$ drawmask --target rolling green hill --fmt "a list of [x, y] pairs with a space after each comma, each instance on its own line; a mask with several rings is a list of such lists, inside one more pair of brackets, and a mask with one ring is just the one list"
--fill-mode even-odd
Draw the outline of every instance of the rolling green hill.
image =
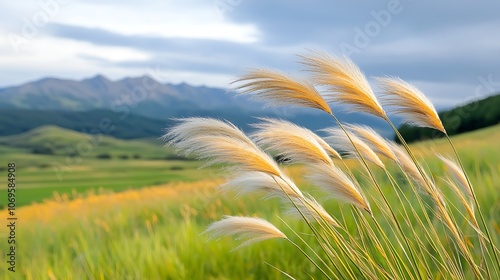
[[155, 159], [176, 158], [171, 150], [163, 146], [162, 140], [154, 139], [128, 140], [118, 139], [104, 135], [90, 135], [54, 126], [43, 126], [17, 135], [0, 137], [0, 147], [3, 146], [0, 153], [10, 150], [8, 149], [28, 153], [59, 156], [80, 157], [84, 158], [95, 157], [104, 158], [102, 159], [117, 157], [125, 159], [130, 158], [140, 158]]
[[131, 139], [151, 137], [157, 138], [161, 135], [162, 131], [170, 122], [167, 118], [163, 119], [153, 119], [137, 115], [120, 113], [109, 110], [73, 111], [30, 110], [26, 109], [8, 109], [0, 111], [0, 136], [13, 135], [26, 132], [35, 128], [46, 125], [53, 125], [76, 131], [94, 134], [104, 134], [123, 139]]
[[[439, 115], [449, 135], [454, 135], [498, 124], [500, 121], [500, 94], [492, 96], [463, 105], [450, 110], [439, 113]], [[438, 138], [443, 137], [443, 134], [435, 130], [427, 128], [421, 128], [408, 125], [403, 125], [399, 128], [400, 132], [407, 142], [412, 142], [420, 140]], [[396, 136], [394, 139], [399, 142]]]

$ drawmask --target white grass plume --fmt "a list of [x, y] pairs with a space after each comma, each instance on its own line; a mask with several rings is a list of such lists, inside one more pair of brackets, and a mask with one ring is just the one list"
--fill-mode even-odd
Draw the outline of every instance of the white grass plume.
[[312, 74], [312, 78], [316, 84], [327, 86], [329, 92], [324, 92], [325, 98], [328, 102], [337, 102], [350, 105], [356, 110], [362, 112], [369, 113], [382, 118], [387, 119], [386, 114], [377, 99], [364, 75], [358, 67], [347, 56], [337, 57], [331, 56], [325, 53], [319, 52], [312, 52], [314, 53], [302, 57], [302, 62]]
[[437, 155], [440, 159], [445, 165], [451, 178], [453, 179], [459, 188], [461, 192], [465, 195], [470, 199], [472, 199], [473, 195], [468, 185], [468, 182], [466, 177], [461, 168], [460, 168], [456, 162], [442, 155]]
[[398, 78], [388, 77], [384, 78], [376, 78], [384, 92], [382, 96], [382, 103], [386, 106], [391, 106], [393, 112], [404, 117], [406, 122], [417, 126], [434, 128], [444, 133], [447, 133], [433, 105], [427, 97], [416, 87]]
[[422, 175], [413, 161], [404, 149], [399, 145], [395, 143], [391, 143], [390, 146], [392, 150], [396, 156], [396, 161], [402, 170], [411, 180], [417, 184], [417, 190], [421, 191], [434, 199], [434, 201], [439, 199], [441, 204], [445, 206], [445, 202], [443, 197], [436, 187], [434, 183], [431, 179], [425, 172], [422, 166], [417, 162], [425, 177], [422, 176]]
[[321, 188], [330, 195], [329, 196], [337, 199], [343, 202], [351, 204], [370, 213], [372, 213], [368, 202], [362, 194], [361, 190], [355, 184], [342, 170], [332, 165], [322, 164], [316, 164], [309, 169], [309, 173], [307, 176], [311, 183]]
[[348, 125], [344, 127], [353, 132], [365, 142], [374, 152], [382, 155], [394, 161], [396, 160], [395, 156], [389, 145], [390, 141], [385, 139], [374, 130], [368, 126], [354, 125]]
[[221, 163], [232, 164], [234, 169], [241, 171], [255, 171], [262, 172], [278, 176], [282, 175], [278, 166], [272, 158], [264, 152], [255, 146], [241, 140], [225, 136], [214, 135], [202, 136], [196, 136], [176, 142], [172, 142], [171, 145], [187, 154], [194, 154], [197, 158], [208, 160], [207, 165]]
[[191, 138], [192, 137], [206, 135], [215, 135], [226, 136], [240, 140], [241, 141], [253, 145], [255, 144], [240, 130], [236, 126], [229, 122], [211, 118], [195, 117], [191, 117], [189, 118], [175, 119], [178, 123], [169, 129], [167, 133], [162, 138], [163, 140], [176, 142]]
[[258, 242], [274, 238], [278, 238], [287, 239], [286, 235], [273, 225], [264, 219], [251, 217], [230, 216], [226, 216], [221, 220], [210, 224], [204, 232], [211, 239], [228, 236], [236, 236], [236, 240], [244, 240], [240, 245], [235, 248], [236, 249]]
[[[307, 163], [315, 163], [319, 161], [332, 164], [332, 160], [329, 155], [333, 153], [339, 158], [341, 156], [322, 139], [311, 131], [287, 121], [272, 119], [262, 119], [263, 122], [253, 126], [258, 130], [252, 134], [252, 138], [258, 144], [269, 150], [278, 152], [278, 154], [294, 162]], [[329, 154], [323, 147], [329, 147]]]
[[276, 197], [289, 199], [286, 196], [302, 198], [303, 194], [290, 178], [284, 175], [280, 177], [273, 176], [260, 172], [245, 172], [227, 182], [219, 187], [224, 191], [229, 191], [231, 190], [236, 192], [237, 197], [258, 192], [263, 192], [266, 198]]
[[276, 71], [259, 69], [253, 69], [232, 83], [238, 84], [234, 89], [239, 90], [240, 94], [247, 94], [258, 100], [268, 102], [268, 106], [279, 106], [288, 105], [301, 106], [319, 109], [331, 114], [331, 109], [321, 95], [317, 91], [314, 86], [305, 81], [301, 81], [280, 73]]
[[318, 220], [323, 220], [335, 227], [339, 227], [338, 222], [324, 209], [322, 205], [317, 202], [314, 198], [309, 196], [310, 197], [305, 197], [301, 199], [293, 198], [294, 202], [298, 209], [295, 206], [291, 205], [286, 209], [284, 213], [290, 216], [298, 219], [302, 219], [301, 213], [308, 219], [313, 221]]
[[354, 144], [363, 158], [373, 163], [382, 168], [385, 168], [384, 164], [372, 149], [363, 141], [358, 137], [351, 132], [346, 132], [349, 134], [350, 140], [342, 129], [338, 128], [329, 128], [323, 130], [327, 135], [324, 139], [335, 148], [343, 151], [347, 153], [349, 157], [359, 157], [358, 153], [353, 145]]
[[465, 208], [470, 218], [471, 218], [472, 224], [478, 231], [479, 227], [475, 216], [473, 204], [470, 202], [470, 198], [467, 198], [454, 181], [450, 178], [443, 179], [448, 186], [449, 186], [458, 197], [460, 201]]

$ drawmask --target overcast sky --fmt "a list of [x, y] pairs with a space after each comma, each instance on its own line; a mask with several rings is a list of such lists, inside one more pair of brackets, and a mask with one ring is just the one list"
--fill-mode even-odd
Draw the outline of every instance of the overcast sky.
[[407, 0], [371, 1], [284, 1], [236, 0], [164, 1], [143, 1], [121, 0], [109, 1], [87, 0], [37, 0], [13, 1], [1, 0], [0, 23], [0, 87], [15, 85], [49, 76], [76, 79], [88, 78], [99, 73], [112, 79], [149, 74], [163, 82], [226, 87], [235, 76], [252, 67], [273, 68], [296, 74], [301, 74], [296, 54], [306, 54], [308, 49], [316, 49], [335, 54], [349, 55], [369, 77], [387, 75], [398, 76], [416, 85], [429, 96], [438, 107], [447, 107], [473, 98], [500, 91], [500, 1], [411, 1]]

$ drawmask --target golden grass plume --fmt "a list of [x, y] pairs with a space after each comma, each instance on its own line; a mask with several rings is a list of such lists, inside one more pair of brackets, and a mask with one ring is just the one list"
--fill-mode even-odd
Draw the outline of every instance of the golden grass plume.
[[265, 101], [270, 106], [277, 106], [290, 105], [301, 106], [319, 109], [331, 114], [331, 109], [323, 98], [313, 85], [305, 81], [298, 80], [276, 71], [260, 69], [254, 69], [249, 71], [234, 82], [236, 90], [239, 90], [240, 94], [248, 94], [258, 100]]
[[332, 165], [321, 163], [311, 166], [309, 173], [306, 177], [315, 185], [323, 189], [331, 197], [339, 200], [343, 202], [351, 204], [370, 213], [371, 211], [369, 204], [356, 184], [340, 169]]
[[349, 130], [353, 132], [365, 142], [374, 152], [382, 155], [394, 161], [397, 160], [393, 152], [389, 146], [391, 142], [385, 139], [374, 130], [368, 126], [354, 125], [346, 125], [345, 127]]
[[323, 220], [335, 227], [339, 227], [338, 222], [324, 209], [322, 205], [317, 202], [313, 197], [309, 196], [301, 199], [293, 198], [293, 200], [296, 206], [290, 205], [284, 213], [290, 216], [298, 219], [302, 219], [301, 212], [308, 220]]
[[470, 203], [470, 198], [467, 199], [467, 198], [457, 185], [452, 179], [448, 178], [447, 177], [444, 181], [453, 191], [458, 197], [460, 201], [466, 210], [471, 220], [473, 227], [479, 232], [480, 232], [476, 217], [475, 218], [474, 208], [472, 203]]
[[324, 139], [334, 147], [347, 153], [349, 157], [359, 157], [358, 153], [353, 145], [354, 144], [363, 158], [373, 163], [382, 168], [386, 168], [383, 163], [373, 150], [362, 140], [353, 133], [352, 132], [348, 132], [350, 139], [348, 138], [346, 133], [342, 129], [338, 128], [329, 128], [323, 130], [327, 135]]
[[236, 249], [258, 242], [269, 239], [278, 238], [287, 239], [286, 235], [273, 225], [264, 219], [251, 217], [231, 216], [226, 216], [221, 220], [213, 223], [208, 226], [204, 233], [208, 235], [210, 239], [227, 236], [236, 236], [236, 239], [240, 240], [244, 240], [240, 245], [235, 248]]
[[232, 164], [235, 169], [241, 171], [258, 171], [278, 176], [282, 176], [281, 171], [276, 163], [272, 158], [259, 148], [248, 138], [234, 126], [228, 124], [222, 129], [223, 133], [215, 133], [211, 131], [206, 132], [202, 124], [206, 122], [206, 119], [196, 120], [195, 125], [190, 121], [182, 122], [171, 128], [170, 132], [165, 135], [164, 139], [169, 141], [168, 144], [183, 152], [188, 155], [193, 154], [198, 158], [208, 160], [207, 165], [218, 163]]
[[451, 178], [453, 179], [459, 188], [462, 193], [466, 195], [469, 199], [473, 199], [473, 195], [468, 185], [468, 182], [466, 177], [462, 170], [455, 161], [452, 160], [442, 155], [438, 155], [438, 157], [445, 165]]
[[308, 55], [302, 56], [302, 63], [306, 66], [308, 71], [312, 73], [312, 78], [315, 84], [326, 86], [329, 91], [323, 94], [328, 102], [337, 102], [350, 105], [356, 110], [367, 113], [386, 119], [386, 114], [378, 101], [369, 84], [365, 76], [356, 64], [346, 56], [335, 57], [318, 51]]
[[304, 196], [298, 187], [297, 187], [291, 179], [284, 175], [280, 177], [273, 176], [260, 172], [245, 172], [221, 185], [220, 187], [223, 191], [227, 191], [231, 190], [236, 192], [237, 197], [247, 194], [250, 194], [258, 192], [262, 192], [265, 194], [265, 198], [278, 197], [283, 198], [287, 198], [287, 196], [301, 198]]
[[404, 117], [406, 122], [417, 126], [434, 128], [446, 134], [446, 131], [433, 105], [427, 97], [416, 87], [398, 78], [390, 77], [376, 78], [384, 91], [382, 94], [382, 104], [392, 107], [392, 111]]
[[230, 122], [211, 118], [197, 117], [188, 117], [190, 118], [174, 119], [178, 122], [176, 125], [168, 129], [168, 132], [161, 138], [164, 140], [180, 141], [184, 139], [188, 139], [192, 137], [206, 135], [217, 135], [230, 137], [252, 145], [254, 144], [243, 132]]
[[[444, 207], [446, 204], [444, 198], [442, 194], [436, 186], [434, 182], [424, 170], [422, 166], [418, 163], [413, 162], [412, 160], [405, 150], [399, 145], [395, 143], [391, 143], [390, 146], [392, 150], [396, 156], [396, 161], [402, 170], [411, 180], [417, 184], [417, 190], [422, 192], [432, 198], [436, 204], [440, 204]], [[416, 165], [419, 164], [420, 169], [422, 172], [421, 174]]]
[[[274, 119], [262, 119], [261, 123], [253, 125], [258, 130], [251, 135], [255, 142], [269, 150], [277, 152], [281, 156], [294, 162], [305, 163], [315, 163], [319, 161], [327, 163], [333, 164], [329, 154], [334, 154], [338, 159], [341, 156], [321, 138], [311, 131], [287, 121]], [[328, 153], [325, 149], [325, 146], [328, 150]]]

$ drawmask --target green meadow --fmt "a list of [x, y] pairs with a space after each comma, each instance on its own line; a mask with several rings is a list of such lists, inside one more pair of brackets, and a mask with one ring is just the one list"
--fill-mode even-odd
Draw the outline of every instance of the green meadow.
[[[8, 272], [5, 265], [0, 266], [1, 279], [286, 279], [279, 269], [298, 279], [321, 278], [321, 273], [289, 244], [282, 240], [271, 240], [232, 251], [239, 243], [228, 237], [210, 242], [202, 233], [207, 225], [225, 215], [247, 215], [265, 218], [289, 235], [288, 224], [313, 245], [313, 238], [303, 222], [280, 214], [280, 203], [274, 200], [264, 200], [255, 195], [235, 198], [233, 193], [221, 194], [217, 188], [224, 174], [214, 168], [199, 169], [201, 162], [175, 159], [175, 153], [153, 140], [126, 141], [105, 137], [87, 153], [69, 156], [65, 147], [77, 148], [80, 143], [86, 143], [87, 136], [53, 127], [47, 127], [24, 134], [0, 138], [0, 151], [3, 168], [9, 161], [16, 162], [18, 217], [17, 239], [18, 243], [16, 273]], [[476, 192], [495, 244], [500, 244], [500, 150], [497, 143], [500, 138], [500, 125], [453, 137]], [[440, 180], [444, 168], [434, 154], [451, 154], [451, 149], [443, 138], [438, 140], [416, 143], [411, 146], [444, 193], [451, 194]], [[349, 226], [349, 230], [355, 230], [352, 208], [334, 201], [319, 199], [329, 213]], [[303, 184], [301, 166], [291, 166], [286, 169], [301, 188], [309, 190], [319, 198], [311, 187]], [[398, 191], [392, 190], [381, 172], [376, 174], [391, 202], [397, 201]], [[368, 179], [353, 162], [355, 173], [362, 184], [368, 185]], [[8, 244], [2, 238], [0, 263], [5, 264]], [[364, 188], [370, 200], [379, 200], [373, 189]], [[473, 229], [463, 222], [464, 233], [474, 236]], [[5, 186], [2, 186], [1, 206], [6, 204]], [[411, 196], [413, 192], [402, 190], [403, 194]], [[5, 221], [6, 212], [2, 211], [0, 218]], [[392, 170], [398, 179], [398, 174], [394, 166]], [[382, 227], [390, 222], [381, 220]], [[62, 169], [54, 170], [54, 163]], [[39, 154], [32, 154], [36, 147]], [[4, 167], [0, 173], [8, 173]], [[424, 229], [414, 228], [417, 233]], [[473, 276], [469, 270], [466, 275]]]
[[[201, 163], [194, 161], [189, 161], [177, 156], [169, 147], [163, 147], [163, 142], [158, 139], [130, 140], [123, 140], [105, 136], [93, 136], [52, 126], [45, 126], [19, 135], [0, 137], [0, 153], [2, 157], [2, 165], [0, 169], [6, 172], [8, 162], [14, 162], [18, 168], [16, 172], [18, 191], [17, 202], [19, 206], [26, 205], [32, 202], [41, 202], [46, 199], [53, 197], [54, 193], [65, 194], [84, 193], [90, 191], [97, 192], [106, 190], [117, 191], [148, 186], [159, 185], [174, 181], [194, 181], [215, 176], [212, 170], [206, 169], [199, 170]], [[7, 201], [1, 199], [0, 207], [4, 206]]]

